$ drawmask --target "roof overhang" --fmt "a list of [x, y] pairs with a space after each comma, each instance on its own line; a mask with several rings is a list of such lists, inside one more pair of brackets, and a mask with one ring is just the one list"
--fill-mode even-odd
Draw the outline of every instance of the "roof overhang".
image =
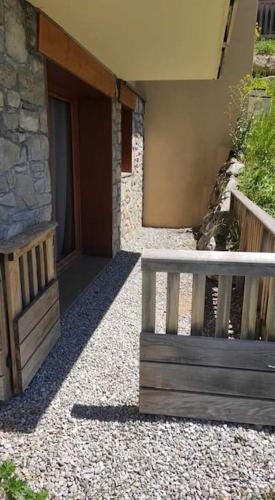
[[128, 0], [29, 0], [32, 4], [43, 11], [81, 45], [120, 78], [128, 81], [151, 80], [191, 80], [214, 79], [218, 77], [228, 23], [233, 0], [140, 0], [136, 1]]

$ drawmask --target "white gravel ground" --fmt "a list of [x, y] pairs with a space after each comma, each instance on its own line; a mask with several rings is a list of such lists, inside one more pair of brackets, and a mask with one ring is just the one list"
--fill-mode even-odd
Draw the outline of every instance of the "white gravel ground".
[[[13, 399], [0, 413], [0, 459], [12, 458], [18, 465], [18, 470], [35, 488], [47, 487], [51, 498], [70, 499], [153, 499], [258, 499], [275, 485], [275, 435], [272, 429], [229, 425], [170, 418], [140, 417], [137, 410], [138, 396], [138, 350], [141, 315], [140, 268], [137, 254], [121, 252], [64, 316], [62, 337], [24, 396]], [[129, 250], [140, 250], [144, 247], [194, 247], [192, 234], [187, 232], [147, 229], [129, 246]], [[190, 280], [188, 276], [181, 284], [183, 296], [190, 294]], [[189, 318], [187, 313], [181, 325], [188, 325]], [[160, 277], [159, 286], [165, 285]], [[164, 304], [164, 296], [158, 305]]]

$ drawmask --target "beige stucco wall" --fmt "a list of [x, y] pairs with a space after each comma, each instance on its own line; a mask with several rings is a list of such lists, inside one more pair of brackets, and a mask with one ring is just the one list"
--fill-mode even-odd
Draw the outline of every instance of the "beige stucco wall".
[[209, 197], [218, 170], [226, 159], [230, 149], [230, 140], [228, 126], [228, 112], [229, 86], [239, 81], [242, 76], [250, 72], [252, 63], [257, 0], [240, 0], [235, 20], [230, 46], [226, 54], [221, 78], [216, 81], [196, 81], [144, 82], [135, 85], [146, 99], [145, 126], [145, 161], [144, 184], [144, 225], [151, 226], [181, 227], [199, 224], [206, 210]]

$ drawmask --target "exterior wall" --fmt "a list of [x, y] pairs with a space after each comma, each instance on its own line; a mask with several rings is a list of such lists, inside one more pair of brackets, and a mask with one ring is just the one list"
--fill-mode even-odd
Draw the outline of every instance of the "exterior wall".
[[140, 228], [142, 224], [143, 198], [143, 165], [144, 143], [144, 102], [138, 97], [136, 108], [133, 114], [133, 126], [132, 149], [132, 173], [122, 173], [121, 178], [121, 240], [122, 246], [132, 238], [138, 228]]
[[51, 190], [48, 160], [49, 150], [47, 132], [47, 124], [44, 71], [43, 60], [36, 51], [36, 13], [32, 6], [27, 3], [16, 0], [0, 0], [0, 239], [7, 239], [23, 231], [26, 226], [51, 219]]
[[237, 83], [244, 75], [251, 72], [257, 4], [257, 0], [240, 0], [235, 20], [230, 46], [226, 54], [221, 79], [214, 81], [136, 82], [136, 88], [143, 94], [146, 100], [145, 128], [146, 134], [144, 185], [144, 225], [151, 226], [181, 227], [200, 224], [202, 218], [206, 211], [209, 198], [218, 170], [228, 156], [231, 145], [230, 140], [228, 122], [229, 86]]

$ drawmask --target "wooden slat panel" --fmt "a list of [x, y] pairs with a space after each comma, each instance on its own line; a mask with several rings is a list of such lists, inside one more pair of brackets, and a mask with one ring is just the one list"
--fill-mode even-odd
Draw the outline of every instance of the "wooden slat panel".
[[10, 355], [8, 334], [7, 323], [7, 317], [5, 304], [4, 299], [4, 292], [2, 274], [2, 266], [0, 266], [0, 376], [2, 377], [0, 383], [0, 401], [6, 401], [11, 395], [11, 372], [7, 365], [7, 359]]
[[37, 249], [33, 248], [28, 252], [28, 257], [30, 276], [30, 288], [31, 298], [33, 299], [37, 296], [38, 292], [38, 280], [37, 261], [36, 250]]
[[125, 106], [133, 111], [135, 110], [137, 100], [137, 96], [124, 82], [120, 81], [119, 90], [119, 102]]
[[191, 331], [191, 335], [195, 336], [196, 335], [202, 335], [203, 333], [204, 320], [205, 298], [206, 279], [206, 275], [202, 274], [194, 274], [193, 277], [192, 302], [192, 308]]
[[90, 54], [81, 47], [68, 35], [44, 14], [40, 13], [39, 18], [39, 27], [38, 50], [48, 58], [56, 63], [88, 84], [110, 97], [115, 97], [116, 91], [116, 77], [104, 66]]
[[156, 301], [156, 274], [153, 272], [145, 270], [142, 274], [142, 327], [143, 331], [154, 332], [155, 330]]
[[46, 281], [45, 264], [44, 247], [43, 242], [36, 247], [37, 263], [38, 279], [39, 289], [42, 290], [45, 288]]
[[275, 368], [273, 373], [248, 370], [243, 370], [228, 368], [222, 368], [163, 363], [141, 362], [140, 371], [140, 386], [145, 387], [170, 390], [185, 391], [217, 394], [246, 397], [275, 399]]
[[217, 315], [216, 322], [216, 326], [215, 333], [216, 337], [226, 337], [228, 334], [229, 321], [230, 313], [231, 300], [232, 286], [232, 276], [219, 276], [218, 293]]
[[191, 250], [145, 250], [142, 256], [142, 269], [158, 272], [167, 272], [224, 275], [241, 276], [275, 276], [275, 254], [271, 253], [226, 252], [221, 251], [215, 252]]
[[232, 397], [194, 393], [145, 389], [140, 389], [140, 412], [146, 414], [174, 416], [212, 420], [219, 420], [233, 422], [261, 425], [275, 425], [274, 401]]
[[273, 217], [268, 214], [262, 209], [239, 191], [233, 190], [231, 194], [243, 208], [247, 210], [255, 216], [263, 225], [267, 229], [269, 233], [273, 234], [275, 237], [275, 222]]
[[40, 295], [37, 298], [23, 313], [18, 319], [17, 323], [18, 339], [18, 343], [21, 344], [25, 338], [29, 333], [37, 324], [41, 319], [41, 318], [59, 298], [58, 282], [56, 281], [51, 285]]
[[[59, 300], [44, 314], [44, 310], [41, 310], [41, 319], [39, 322], [30, 332], [25, 338], [23, 342], [17, 347], [18, 351], [18, 358], [20, 361], [20, 365], [22, 369], [25, 365], [36, 349], [52, 328], [60, 318], [60, 313]], [[20, 332], [18, 332], [18, 337], [21, 338]]]
[[246, 276], [245, 281], [244, 293], [243, 302], [242, 319], [241, 328], [241, 339], [256, 339], [256, 329], [257, 309], [258, 303], [259, 281], [259, 277], [250, 277]]
[[24, 391], [31, 381], [45, 360], [51, 350], [58, 339], [60, 335], [60, 325], [59, 320], [46, 337], [41, 343], [20, 373], [21, 375], [21, 391]]
[[44, 222], [39, 224], [29, 227], [23, 232], [19, 234], [7, 241], [1, 242], [0, 247], [0, 254], [9, 255], [9, 259], [19, 257], [28, 252], [35, 246], [36, 246], [45, 240], [49, 236], [53, 234], [57, 224], [56, 222]]
[[140, 357], [141, 361], [149, 361], [175, 363], [210, 366], [268, 371], [274, 372], [275, 368], [275, 343], [269, 342], [243, 340], [231, 340], [219, 338], [200, 337], [182, 336], [170, 336], [163, 334], [158, 334], [142, 333], [140, 341]]
[[0, 376], [0, 401], [5, 401], [9, 398], [7, 398], [6, 386], [6, 382], [4, 377], [2, 376]]
[[22, 289], [22, 298], [24, 307], [26, 307], [30, 302], [30, 290], [29, 275], [28, 256], [26, 252], [19, 260], [20, 264], [21, 285]]
[[9, 335], [9, 339], [11, 355], [12, 373], [13, 387], [15, 392], [17, 392], [19, 385], [19, 381], [16, 357], [15, 332], [14, 331], [14, 320], [19, 314], [22, 310], [22, 295], [20, 277], [19, 259], [10, 260], [6, 254], [4, 258], [5, 272], [5, 278], [7, 299], [8, 317]]
[[178, 328], [178, 321], [179, 299], [180, 274], [168, 273], [167, 280], [167, 296], [166, 319], [166, 333], [171, 334], [177, 334]]
[[267, 312], [266, 323], [266, 332], [267, 340], [271, 340], [275, 341], [275, 278], [271, 278], [270, 281], [269, 295], [268, 302]]
[[46, 273], [46, 280], [47, 284], [51, 282], [55, 277], [55, 264], [54, 247], [54, 243], [53, 236], [51, 236], [45, 241], [44, 248], [45, 255]]

